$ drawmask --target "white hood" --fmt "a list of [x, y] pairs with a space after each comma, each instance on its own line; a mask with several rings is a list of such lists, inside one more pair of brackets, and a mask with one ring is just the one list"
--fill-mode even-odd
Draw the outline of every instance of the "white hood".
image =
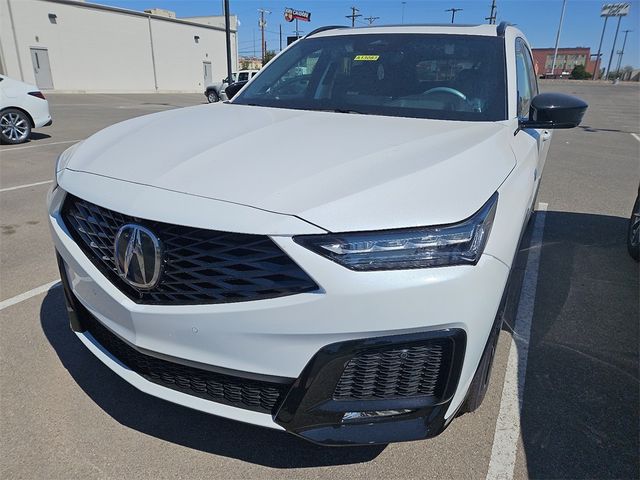
[[514, 155], [509, 148], [508, 136], [514, 133], [502, 123], [460, 122], [281, 109], [227, 104], [214, 104], [168, 111], [137, 118], [110, 127], [85, 140], [75, 152], [66, 168], [163, 189], [250, 206], [273, 212], [297, 216], [330, 231], [385, 229], [455, 222], [471, 215], [493, 194], [515, 165]]

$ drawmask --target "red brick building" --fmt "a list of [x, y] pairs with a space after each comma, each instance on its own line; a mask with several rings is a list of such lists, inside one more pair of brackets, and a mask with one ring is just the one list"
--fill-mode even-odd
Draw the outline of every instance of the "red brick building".
[[[586, 71], [590, 73], [594, 73], [594, 68], [595, 60], [592, 60], [590, 54], [590, 48], [586, 47], [578, 47], [574, 48], [559, 48], [554, 71], [551, 71], [553, 63], [554, 52], [554, 48], [533, 48], [532, 51], [535, 68], [539, 77], [544, 75], [557, 77], [568, 76], [572, 70], [577, 65], [585, 65]], [[599, 71], [599, 60], [596, 69], [597, 74]]]

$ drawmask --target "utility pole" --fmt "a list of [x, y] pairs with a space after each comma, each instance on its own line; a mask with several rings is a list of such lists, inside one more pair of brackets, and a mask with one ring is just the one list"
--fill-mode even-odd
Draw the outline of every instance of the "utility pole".
[[444, 11], [448, 12], [452, 12], [451, 22], [453, 25], [454, 21], [456, 12], [464, 10], [461, 8], [451, 8]]
[[360, 11], [355, 7], [351, 6], [353, 7], [350, 7], [352, 11], [352, 13], [351, 15], [347, 15], [346, 18], [351, 18], [352, 28], [355, 27], [355, 19], [362, 16], [363, 15], [356, 13]]
[[282, 51], [282, 24], [280, 24], [279, 27], [279, 50]]
[[265, 14], [270, 14], [271, 12], [267, 10], [263, 9], [257, 9], [260, 14], [259, 26], [261, 30], [261, 56], [262, 66], [264, 66], [265, 62], [266, 45], [265, 40], [265, 29], [266, 25]]
[[497, 13], [496, 0], [492, 0], [491, 11], [490, 15], [489, 17], [485, 17], [485, 20], [489, 20], [489, 24], [495, 24], [496, 22]]
[[230, 24], [229, 0], [224, 0], [225, 29], [226, 44], [227, 62], [227, 76], [229, 84], [233, 83], [232, 74], [231, 45]]
[[610, 57], [605, 75], [605, 79], [608, 79], [610, 68], [614, 54], [615, 50], [615, 46], [617, 41], [617, 37], [619, 32], [620, 23], [621, 23], [622, 16], [618, 16], [618, 20], [617, 24], [616, 31]]
[[365, 20], [368, 20], [370, 26], [371, 25], [373, 24], [375, 20], [379, 19], [380, 17], [375, 16], [372, 16], [368, 17], [364, 17]]
[[559, 41], [563, 23], [564, 16], [566, 7], [566, 0], [563, 0], [561, 15], [556, 38], [553, 61], [551, 72], [553, 76], [556, 64]]
[[595, 80], [597, 76], [596, 73], [596, 69], [598, 69], [598, 75], [599, 77], [600, 70], [601, 64], [600, 66], [601, 54], [601, 49], [606, 28], [607, 22], [609, 16], [605, 16], [604, 24], [599, 44], [598, 51], [596, 55], [596, 60], [592, 77], [593, 80]]
[[624, 30], [623, 33], [625, 34], [622, 48], [618, 53], [619, 57], [616, 70], [617, 74], [618, 77], [622, 63], [622, 59], [623, 57], [627, 39], [627, 34], [633, 30]]

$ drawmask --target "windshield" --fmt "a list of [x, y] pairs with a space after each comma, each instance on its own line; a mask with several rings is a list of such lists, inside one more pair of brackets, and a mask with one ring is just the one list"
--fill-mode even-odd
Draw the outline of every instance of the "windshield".
[[459, 35], [415, 34], [359, 34], [303, 39], [275, 59], [232, 102], [236, 104], [310, 110], [332, 111], [406, 117], [479, 121], [493, 121], [506, 119], [506, 99], [504, 45], [503, 39], [495, 37]]

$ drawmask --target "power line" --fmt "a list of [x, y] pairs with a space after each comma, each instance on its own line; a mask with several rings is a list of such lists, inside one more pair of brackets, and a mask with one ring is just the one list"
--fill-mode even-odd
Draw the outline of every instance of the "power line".
[[452, 23], [453, 25], [454, 21], [456, 12], [464, 10], [461, 8], [451, 8], [444, 11], [448, 12], [452, 12], [451, 24]]
[[361, 17], [362, 17], [362, 14], [358, 14], [359, 11], [360, 10], [355, 7], [351, 6], [353, 7], [350, 7], [352, 11], [352, 13], [351, 15], [347, 15], [346, 18], [351, 18], [352, 24], [352, 28], [355, 27], [355, 22], [356, 18]]

